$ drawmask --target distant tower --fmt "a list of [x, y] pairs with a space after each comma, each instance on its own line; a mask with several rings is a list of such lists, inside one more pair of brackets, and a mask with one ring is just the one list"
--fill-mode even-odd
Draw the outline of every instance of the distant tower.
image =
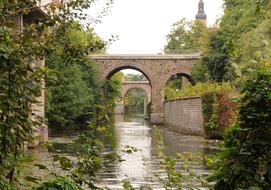
[[198, 4], [198, 12], [196, 16], [196, 20], [201, 21], [206, 25], [207, 23], [207, 15], [205, 13], [204, 8], [204, 4], [203, 0], [200, 0]]

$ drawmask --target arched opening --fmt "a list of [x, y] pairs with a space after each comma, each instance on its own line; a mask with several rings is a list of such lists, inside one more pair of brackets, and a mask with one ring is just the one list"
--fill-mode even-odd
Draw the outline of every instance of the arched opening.
[[115, 69], [108, 73], [106, 79], [109, 80], [116, 74], [119, 72], [123, 72], [124, 74], [128, 74], [143, 75], [144, 77], [145, 78], [141, 80], [148, 80], [150, 83], [150, 80], [148, 76], [140, 69], [136, 67], [132, 66], [122, 66], [120, 67], [119, 67]]
[[127, 118], [131, 117], [133, 118], [135, 117], [148, 118], [150, 109], [149, 110], [150, 99], [150, 95], [142, 88], [134, 87], [136, 88], [132, 88], [127, 91], [124, 96], [124, 113]]
[[115, 115], [123, 115], [127, 113], [130, 116], [140, 116], [144, 118], [148, 118], [148, 105], [150, 104], [151, 94], [151, 84], [147, 76], [142, 72], [138, 69], [133, 67], [120, 67], [110, 72], [107, 76], [107, 80], [105, 88], [105, 93], [108, 104], [108, 107], [112, 113], [113, 111]]
[[193, 85], [195, 85], [195, 82], [189, 74], [183, 73], [177, 73], [174, 75], [170, 76], [166, 82], [165, 86], [165, 90], [164, 95], [165, 100], [171, 99], [178, 98], [178, 94], [179, 92], [190, 84]]

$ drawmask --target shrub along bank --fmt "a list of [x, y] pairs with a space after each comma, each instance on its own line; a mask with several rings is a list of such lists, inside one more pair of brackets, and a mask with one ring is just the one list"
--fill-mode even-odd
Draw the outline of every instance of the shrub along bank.
[[271, 188], [271, 128], [271, 76], [270, 71], [266, 72], [259, 72], [252, 78], [246, 81], [241, 90], [243, 96], [240, 101], [239, 115], [237, 124], [229, 130], [224, 139], [225, 140], [224, 151], [221, 153], [220, 158], [217, 164], [217, 169], [214, 175], [210, 179], [216, 183], [215, 188], [213, 189], [220, 190], [251, 189], [261, 189], [266, 190]]

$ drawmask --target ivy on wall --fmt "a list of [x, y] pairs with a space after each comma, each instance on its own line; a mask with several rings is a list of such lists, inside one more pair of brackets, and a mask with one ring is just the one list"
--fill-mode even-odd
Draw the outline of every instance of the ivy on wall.
[[202, 104], [204, 123], [205, 132], [205, 136], [208, 138], [223, 138], [224, 131], [231, 126], [236, 122], [237, 115], [236, 111], [237, 105], [237, 103], [235, 102], [230, 98], [228, 93], [224, 91], [220, 91], [222, 92], [210, 92], [202, 95]]

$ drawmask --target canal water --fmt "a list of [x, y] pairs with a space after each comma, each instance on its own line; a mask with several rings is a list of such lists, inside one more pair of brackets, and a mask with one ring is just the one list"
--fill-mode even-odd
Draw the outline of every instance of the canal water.
[[[97, 185], [101, 187], [106, 187], [114, 190], [123, 189], [122, 184], [124, 179], [128, 179], [135, 188], [150, 186], [154, 189], [162, 189], [161, 178], [166, 178], [166, 172], [163, 165], [161, 163], [162, 160], [161, 153], [158, 148], [159, 141], [157, 135], [157, 133], [144, 118], [139, 116], [124, 118], [122, 114], [115, 117], [114, 137], [116, 144], [115, 151], [119, 153], [123, 150], [126, 145], [131, 146], [140, 150], [132, 154], [125, 154], [122, 156], [123, 162], [113, 163], [103, 170], [97, 175]], [[180, 153], [185, 153], [195, 158], [189, 169], [197, 174], [206, 175], [210, 172], [210, 168], [207, 167], [202, 155], [211, 154], [216, 154], [219, 150], [217, 141], [208, 141], [201, 137], [191, 136], [179, 133], [163, 126], [157, 126], [163, 139], [164, 151], [167, 156], [174, 156]], [[74, 144], [76, 140], [76, 134], [72, 134], [68, 135], [60, 135], [50, 138], [51, 143], [54, 145], [55, 153], [64, 154], [71, 156], [74, 151]], [[49, 165], [48, 153], [44, 152], [43, 150], [37, 149], [36, 154], [41, 162]], [[159, 182], [157, 175], [161, 177]]]

